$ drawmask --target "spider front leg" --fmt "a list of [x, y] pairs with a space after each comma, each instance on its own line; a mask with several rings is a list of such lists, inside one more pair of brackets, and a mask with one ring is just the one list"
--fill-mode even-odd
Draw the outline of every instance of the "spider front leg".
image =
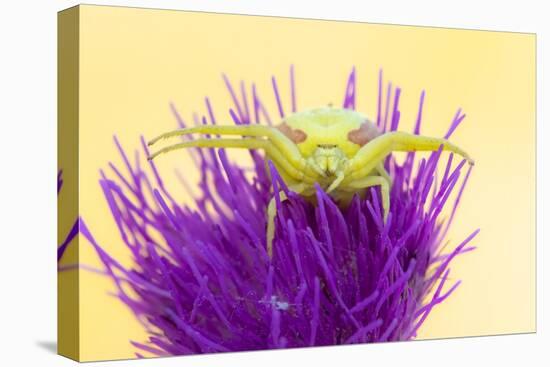
[[[326, 192], [329, 193], [333, 192], [335, 189], [339, 187], [344, 180], [345, 178], [345, 173], [342, 171], [340, 171], [336, 173], [336, 177], [329, 187], [328, 188]], [[390, 187], [392, 184], [392, 180], [389, 174], [386, 170], [383, 164], [384, 163], [379, 163], [375, 168], [379, 175], [383, 177], [389, 184]]]
[[248, 139], [197, 139], [171, 145], [167, 147], [163, 148], [149, 156], [149, 160], [155, 159], [158, 156], [172, 151], [186, 148], [197, 147], [224, 148], [228, 148], [255, 149], [264, 150], [269, 157], [274, 161], [278, 167], [286, 172], [289, 176], [298, 181], [302, 181], [310, 183], [314, 182], [313, 178], [309, 176], [294, 165], [292, 160], [288, 159], [288, 156], [282, 154], [278, 148], [273, 145], [270, 141], [261, 139], [250, 138]]
[[[149, 141], [147, 145], [151, 146], [159, 141], [173, 137], [195, 134], [228, 135], [237, 135], [245, 137], [266, 138], [266, 140], [262, 139], [242, 139], [246, 141], [252, 140], [265, 142], [269, 145], [268, 149], [276, 156], [274, 160], [280, 157], [286, 160], [295, 168], [310, 176], [316, 176], [317, 174], [305, 160], [302, 156], [296, 144], [292, 141], [279, 130], [270, 126], [256, 125], [202, 125], [193, 127], [178, 129], [164, 133]], [[221, 141], [224, 145], [224, 141], [235, 141], [235, 139], [210, 139], [214, 141]], [[235, 147], [243, 147], [239, 142]], [[261, 143], [252, 143], [256, 145]]]
[[474, 162], [467, 153], [457, 146], [445, 139], [439, 138], [428, 137], [401, 132], [391, 132], [379, 136], [365, 145], [358, 151], [354, 157], [350, 159], [345, 171], [345, 178], [343, 182], [346, 184], [350, 182], [367, 176], [382, 162], [385, 157], [393, 151], [436, 151], [441, 147], [445, 150], [455, 153], [463, 157], [473, 166]]

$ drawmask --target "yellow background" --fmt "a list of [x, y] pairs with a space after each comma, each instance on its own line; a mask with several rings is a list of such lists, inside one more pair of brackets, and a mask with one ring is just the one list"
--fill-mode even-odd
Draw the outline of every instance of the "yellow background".
[[[219, 74], [225, 71], [232, 80], [256, 81], [261, 96], [274, 117], [276, 111], [270, 83], [271, 74], [278, 77], [283, 96], [289, 107], [288, 66], [295, 64], [298, 105], [300, 109], [342, 101], [346, 79], [352, 66], [357, 66], [357, 109], [372, 117], [376, 114], [378, 68], [383, 67], [385, 76], [401, 87], [402, 130], [409, 131], [415, 120], [421, 89], [426, 91], [422, 134], [443, 136], [458, 106], [468, 115], [451, 139], [471, 154], [477, 161], [449, 238], [455, 245], [478, 227], [482, 230], [474, 242], [478, 249], [457, 259], [452, 266], [451, 278], [464, 281], [451, 297], [435, 309], [422, 328], [418, 338], [434, 338], [497, 334], [535, 331], [535, 35], [356, 23], [91, 6], [82, 6], [80, 16], [80, 212], [98, 241], [115, 257], [127, 265], [131, 263], [98, 184], [99, 169], [106, 169], [109, 161], [123, 167], [111, 137], [116, 134], [132, 158], [141, 134], [151, 137], [176, 126], [168, 102], [174, 102], [185, 119], [191, 120], [192, 110], [204, 115], [204, 95], [211, 97], [218, 121], [229, 121], [227, 110], [231, 103]], [[80, 275], [80, 356], [82, 360], [127, 358], [135, 355], [129, 340], [143, 341], [147, 335], [123, 304], [107, 293], [115, 289], [107, 278], [83, 270]], [[159, 160], [161, 174], [175, 194], [183, 195], [173, 172], [176, 166], [193, 180], [196, 176], [185, 153], [179, 151]], [[80, 240], [80, 263], [100, 268], [97, 256], [85, 240]]]

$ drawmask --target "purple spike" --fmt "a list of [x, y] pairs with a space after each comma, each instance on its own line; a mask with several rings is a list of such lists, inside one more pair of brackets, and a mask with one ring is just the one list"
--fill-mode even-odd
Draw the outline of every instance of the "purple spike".
[[465, 114], [461, 114], [461, 109], [458, 109], [452, 123], [444, 137], [446, 139], [448, 139], [460, 124], [462, 122], [466, 115]]
[[383, 78], [382, 69], [379, 70], [378, 89], [378, 94], [377, 113], [377, 117], [376, 124], [379, 128], [380, 127], [381, 121], [381, 112], [382, 98], [382, 94]]
[[253, 103], [254, 107], [255, 121], [256, 123], [260, 123], [260, 113], [261, 113], [267, 124], [271, 126], [272, 124], [271, 119], [267, 111], [263, 105], [256, 92], [256, 88], [255, 84], [252, 84]]
[[294, 69], [294, 65], [290, 65], [290, 84], [291, 104], [291, 109], [294, 114], [296, 111], [296, 91], [295, 82]]
[[281, 97], [280, 97], [277, 85], [276, 79], [273, 75], [272, 78], [272, 84], [273, 90], [276, 100], [280, 117], [283, 118], [285, 116], [282, 104]]
[[237, 96], [231, 83], [228, 78], [226, 74], [222, 74], [222, 77], [233, 102], [234, 106], [236, 110], [240, 120], [244, 121], [245, 117]]
[[425, 91], [424, 90], [421, 92], [419, 106], [418, 111], [417, 118], [414, 129], [414, 134], [420, 134], [420, 129], [422, 117], [422, 113], [424, 102], [425, 95]]
[[392, 88], [392, 84], [393, 83], [389, 82], [387, 88], [386, 98], [385, 101], [386, 101], [384, 115], [384, 122], [382, 130], [383, 132], [387, 132], [387, 127], [389, 115], [389, 108], [391, 104]]
[[392, 116], [390, 131], [393, 131], [397, 130], [400, 118], [400, 112], [398, 108], [400, 95], [402, 90], [398, 87], [396, 87], [394, 99], [393, 109]]
[[62, 174], [62, 170], [60, 170], [58, 171], [57, 180], [57, 193], [59, 194], [60, 191], [62, 187], [63, 183]]
[[351, 109], [355, 110], [356, 106], [356, 74], [355, 67], [353, 67], [348, 79], [345, 91], [345, 94], [343, 102], [343, 108], [347, 109]]
[[63, 242], [58, 248], [57, 253], [57, 261], [59, 262], [67, 248], [67, 247], [71, 241], [75, 238], [79, 231], [78, 222], [79, 221], [75, 221], [69, 233]]

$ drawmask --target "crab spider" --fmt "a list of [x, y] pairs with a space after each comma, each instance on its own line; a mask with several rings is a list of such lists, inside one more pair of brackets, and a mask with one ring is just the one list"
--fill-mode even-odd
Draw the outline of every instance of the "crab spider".
[[[374, 186], [380, 186], [385, 221], [389, 212], [390, 200], [389, 196], [392, 180], [383, 165], [384, 159], [393, 151], [435, 151], [440, 148], [460, 155], [466, 159], [470, 164], [474, 163], [467, 153], [447, 140], [395, 131], [382, 134], [372, 122], [359, 113], [353, 110], [328, 107], [322, 107], [288, 115], [278, 126], [248, 125], [220, 126], [216, 125], [205, 125], [174, 130], [163, 134], [150, 141], [148, 145], [153, 145], [160, 140], [172, 137], [193, 134], [235, 135], [247, 138], [201, 138], [170, 145], [152, 154], [148, 159], [153, 159], [158, 155], [183, 148], [202, 147], [254, 149], [264, 150], [267, 159], [271, 160], [290, 189], [307, 198], [315, 197], [314, 183], [318, 184], [337, 201], [346, 206], [354, 194]], [[276, 213], [275, 198], [272, 198], [268, 206], [267, 251], [271, 258], [275, 225], [274, 221]], [[280, 198], [284, 200], [284, 193], [280, 192]]]

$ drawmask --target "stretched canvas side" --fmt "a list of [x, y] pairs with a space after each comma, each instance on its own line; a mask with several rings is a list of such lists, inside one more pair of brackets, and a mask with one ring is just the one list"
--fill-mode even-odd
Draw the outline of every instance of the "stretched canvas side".
[[58, 13], [58, 189], [58, 298], [58, 354], [79, 361], [79, 274], [77, 265], [79, 260], [78, 233], [78, 158], [79, 78], [79, 7], [74, 7]]

